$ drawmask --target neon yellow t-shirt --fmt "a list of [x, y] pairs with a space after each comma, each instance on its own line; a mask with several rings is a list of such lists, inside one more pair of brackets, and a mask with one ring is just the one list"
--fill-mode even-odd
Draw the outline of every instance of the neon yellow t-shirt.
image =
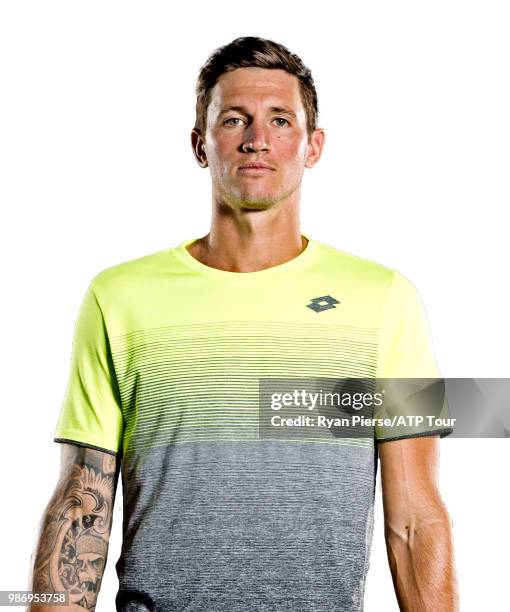
[[[415, 287], [398, 271], [336, 249], [307, 237], [307, 246], [297, 257], [283, 264], [252, 273], [237, 273], [211, 268], [194, 259], [186, 248], [192, 241], [101, 270], [89, 284], [76, 323], [69, 380], [54, 436], [56, 441], [69, 441], [122, 455], [124, 498], [124, 546], [117, 567], [120, 583], [118, 599], [120, 610], [139, 589], [157, 605], [169, 607], [192, 601], [195, 609], [253, 609], [264, 604], [284, 607], [291, 599], [295, 608], [361, 610], [372, 533], [374, 488], [377, 465], [377, 443], [389, 439], [384, 429], [374, 428], [374, 437], [294, 440], [259, 440], [259, 380], [265, 377], [372, 378], [438, 378], [439, 374], [424, 309]], [[452, 429], [422, 425], [413, 435], [448, 435]], [[323, 537], [317, 537], [310, 524], [319, 516]], [[303, 579], [303, 563], [309, 569]]]

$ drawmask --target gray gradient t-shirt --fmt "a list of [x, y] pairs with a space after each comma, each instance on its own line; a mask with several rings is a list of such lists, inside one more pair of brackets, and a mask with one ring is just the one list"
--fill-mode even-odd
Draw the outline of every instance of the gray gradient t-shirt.
[[[259, 380], [265, 377], [323, 377], [327, 378], [438, 377], [424, 310], [414, 286], [398, 272], [310, 239], [303, 253], [287, 263], [254, 273], [234, 273], [210, 268], [195, 260], [185, 248], [193, 240], [186, 240], [180, 245], [105, 269], [92, 279], [77, 321], [71, 374], [54, 439], [93, 446], [121, 456], [124, 511], [122, 552], [116, 564], [119, 581], [117, 611], [241, 612], [328, 611], [361, 612], [371, 544], [379, 431], [365, 438], [321, 437], [298, 440], [260, 439], [258, 427]], [[420, 434], [450, 432], [434, 429]]]

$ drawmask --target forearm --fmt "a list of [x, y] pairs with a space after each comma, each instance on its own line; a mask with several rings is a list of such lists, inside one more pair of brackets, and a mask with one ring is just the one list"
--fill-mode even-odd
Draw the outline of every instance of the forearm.
[[443, 505], [440, 510], [429, 516], [417, 517], [400, 526], [386, 524], [385, 530], [388, 558], [396, 594], [402, 612], [457, 612], [459, 608], [457, 582], [454, 558], [453, 533], [450, 518], [446, 509]]
[[[85, 563], [79, 564], [76, 554], [84, 538], [79, 535], [80, 527], [90, 519], [76, 508], [74, 512], [66, 506], [65, 500], [53, 497], [43, 515], [39, 533], [31, 561], [28, 589], [35, 593], [53, 593], [72, 590], [68, 605], [33, 604], [26, 609], [30, 612], [61, 612], [94, 610], [102, 579], [107, 556], [109, 533], [93, 535], [99, 539], [92, 541], [96, 550], [101, 549], [100, 566], [94, 569]], [[97, 559], [95, 551], [93, 559]], [[87, 581], [87, 577], [93, 578]]]
[[35, 604], [26, 609], [35, 612], [95, 610], [98, 595], [106, 563], [112, 519], [116, 479], [115, 466], [104, 453], [92, 450], [76, 448], [70, 452], [76, 454], [68, 464], [44, 513], [40, 525], [36, 546], [32, 555], [28, 589], [36, 593], [52, 593], [65, 591], [69, 593], [69, 606], [54, 606], [42, 604]]

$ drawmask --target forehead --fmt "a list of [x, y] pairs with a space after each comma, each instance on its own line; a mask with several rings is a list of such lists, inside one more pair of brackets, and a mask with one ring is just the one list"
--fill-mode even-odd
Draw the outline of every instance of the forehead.
[[300, 95], [299, 82], [297, 77], [283, 70], [250, 67], [248, 68], [239, 68], [221, 75], [215, 85], [211, 90], [209, 109], [214, 113], [221, 112], [221, 109], [227, 106], [247, 106], [261, 104], [276, 106], [280, 103], [291, 107], [297, 112], [303, 109]]

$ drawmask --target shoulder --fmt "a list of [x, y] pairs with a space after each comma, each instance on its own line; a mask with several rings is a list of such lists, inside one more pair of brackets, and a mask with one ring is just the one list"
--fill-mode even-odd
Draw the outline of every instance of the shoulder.
[[322, 264], [334, 271], [342, 271], [343, 274], [353, 275], [361, 282], [374, 283], [372, 282], [383, 283], [389, 287], [395, 282], [406, 281], [405, 277], [397, 270], [389, 266], [374, 260], [351, 253], [321, 242], [316, 241], [317, 249], [320, 252]]
[[92, 278], [90, 282], [90, 287], [98, 297], [107, 294], [115, 294], [131, 290], [143, 290], [143, 284], [161, 273], [166, 267], [171, 260], [171, 254], [174, 248], [167, 248], [115, 264], [104, 268], [98, 271]]

